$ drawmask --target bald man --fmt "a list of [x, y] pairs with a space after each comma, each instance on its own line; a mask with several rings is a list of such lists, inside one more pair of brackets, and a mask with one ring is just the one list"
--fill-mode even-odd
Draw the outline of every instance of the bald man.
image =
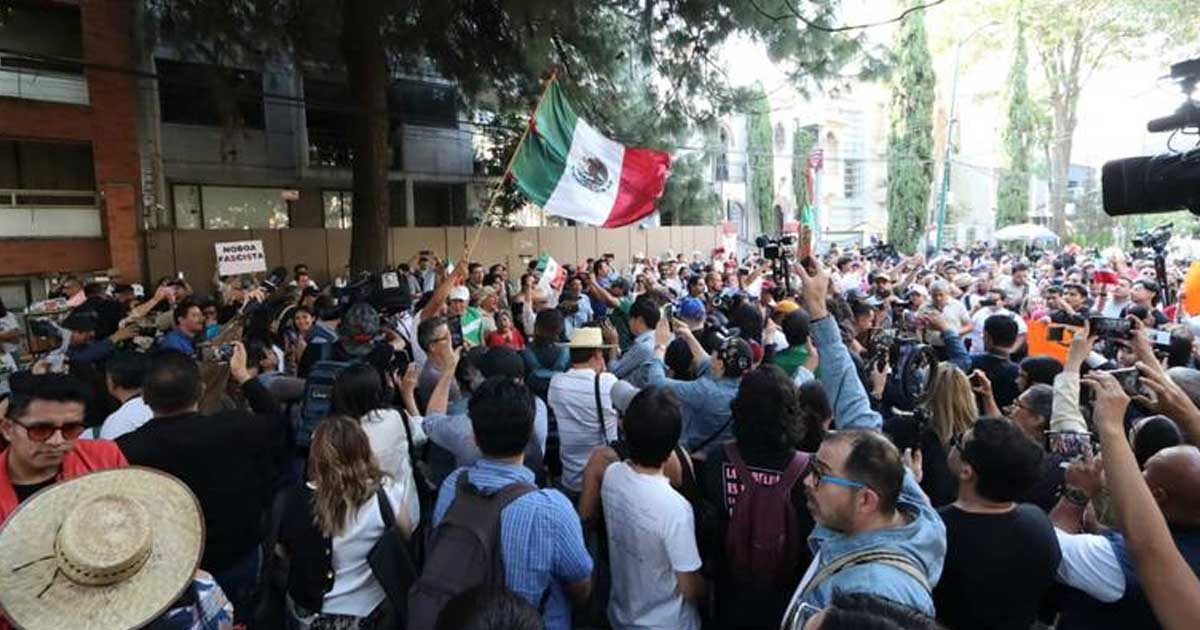
[[[1064, 532], [1056, 529], [1062, 554], [1057, 576], [1059, 582], [1069, 587], [1063, 600], [1058, 630], [1121, 628], [1159, 628], [1158, 624], [1144, 595], [1123, 535], [1118, 530], [1104, 530], [1097, 534]], [[1200, 576], [1200, 450], [1190, 444], [1163, 449], [1146, 461], [1144, 478], [1169, 526], [1177, 548], [1196, 574]]]

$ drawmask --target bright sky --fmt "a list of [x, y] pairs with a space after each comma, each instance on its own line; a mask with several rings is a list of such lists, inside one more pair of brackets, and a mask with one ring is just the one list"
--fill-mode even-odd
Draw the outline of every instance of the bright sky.
[[[1187, 59], [1186, 54], [1180, 58], [1118, 63], [1090, 78], [1080, 99], [1072, 162], [1099, 167], [1107, 160], [1164, 151], [1168, 134], [1147, 134], [1146, 121], [1170, 114], [1184, 101], [1177, 84], [1160, 80], [1171, 64]], [[966, 141], [975, 145], [961, 147], [961, 154], [972, 163], [993, 166], [999, 162], [999, 130], [1004, 118], [1003, 90], [1012, 55], [1009, 44], [1002, 50], [988, 49], [983, 37], [965, 46], [957, 102]], [[785, 82], [784, 69], [771, 64], [760, 44], [741, 39], [729, 41], [724, 51], [736, 83], [744, 86], [760, 80], [769, 94]], [[927, 23], [938, 79], [938, 94], [944, 99], [949, 96], [954, 60], [954, 46], [941, 25], [951, 23], [955, 34], [972, 32], [975, 27], [955, 15], [961, 8], [948, 3], [934, 8]], [[849, 23], [875, 22], [899, 15], [895, 4], [882, 0], [849, 0], [845, 4], [845, 21]], [[772, 96], [773, 108], [784, 108], [802, 104], [785, 89]], [[872, 39], [891, 43], [895, 27], [887, 26], [870, 29]], [[1039, 93], [1040, 70], [1031, 49], [1030, 82], [1036, 98]], [[1176, 137], [1174, 148], [1191, 148], [1195, 138]], [[990, 134], [997, 136], [994, 142], [982, 142]], [[1199, 44], [1191, 55], [1200, 56]]]

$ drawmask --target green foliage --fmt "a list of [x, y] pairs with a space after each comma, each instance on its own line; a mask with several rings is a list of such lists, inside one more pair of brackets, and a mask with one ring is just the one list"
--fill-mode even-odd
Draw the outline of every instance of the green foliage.
[[798, 127], [793, 134], [792, 182], [793, 193], [796, 206], [797, 220], [802, 219], [805, 206], [809, 204], [809, 193], [806, 178], [806, 173], [809, 153], [816, 144], [816, 135], [812, 129]]
[[713, 225], [718, 220], [720, 205], [720, 197], [713, 190], [706, 176], [709, 169], [709, 158], [701, 153], [676, 157], [671, 166], [671, 175], [667, 181], [666, 189], [659, 205], [662, 225]]
[[935, 91], [935, 78], [924, 25], [924, 12], [918, 11], [906, 16], [898, 33], [897, 53], [898, 65], [893, 80], [891, 113], [892, 119], [887, 151], [887, 173], [888, 240], [901, 251], [914, 252], [925, 231], [934, 172], [932, 116]]
[[770, 104], [761, 83], [756, 83], [753, 89], [754, 97], [747, 109], [747, 147], [749, 175], [749, 191], [748, 200], [752, 208], [757, 211], [760, 221], [761, 233], [774, 233], [782, 226], [775, 226], [774, 201], [775, 197], [774, 180], [773, 130], [770, 118]]
[[1045, 94], [1039, 99], [1050, 112], [1046, 119], [1049, 129], [1036, 135], [1044, 139], [1049, 165], [1050, 201], [1056, 232], [1067, 238], [1065, 208], [1068, 199], [1067, 182], [1073, 150], [1073, 139], [1078, 120], [1078, 101], [1087, 82], [1098, 70], [1137, 59], [1160, 59], [1165, 63], [1188, 55], [1170, 52], [1191, 45], [1200, 34], [1200, 22], [1195, 19], [1193, 6], [1186, 2], [1131, 0], [994, 0], [977, 4], [980, 17], [1017, 25], [1016, 16], [1022, 16], [1044, 80]]
[[1031, 153], [1037, 131], [1037, 116], [1029, 94], [1027, 76], [1028, 57], [1023, 22], [1019, 16], [1014, 60], [1009, 72], [1007, 84], [1007, 118], [1002, 134], [1005, 162], [1005, 169], [1000, 173], [997, 195], [997, 228], [1025, 222], [1029, 212], [1029, 187], [1032, 157]]

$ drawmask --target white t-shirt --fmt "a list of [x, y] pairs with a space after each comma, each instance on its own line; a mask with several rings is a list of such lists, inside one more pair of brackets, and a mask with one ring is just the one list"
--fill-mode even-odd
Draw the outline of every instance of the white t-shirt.
[[673, 489], [665, 476], [637, 473], [624, 461], [608, 466], [603, 478], [601, 493], [611, 560], [612, 586], [608, 614], [614, 629], [699, 630], [700, 622], [698, 610], [693, 603], [684, 599], [678, 588], [676, 573], [698, 571], [702, 564], [695, 539], [693, 510], [690, 504]]
[[[407, 437], [402, 414], [394, 409], [376, 409], [360, 419], [360, 424], [367, 435], [373, 452], [378, 460], [381, 470], [403, 485], [408, 496], [415, 496], [416, 488], [411, 465]], [[409, 424], [414, 442], [417, 448], [425, 443], [426, 439], [420, 420], [409, 417]], [[417, 502], [413, 501], [410, 507], [410, 514], [414, 527], [419, 523], [420, 514]]]
[[[368, 563], [368, 554], [384, 532], [384, 526], [377, 498], [374, 494], [352, 516], [344, 530], [331, 540], [332, 554], [331, 566], [335, 575], [332, 589], [324, 595], [321, 613], [349, 615], [362, 617], [370, 614], [387, 596], [374, 576]], [[413, 495], [406, 493], [404, 485], [393, 482], [386, 482], [384, 488], [393, 509], [397, 510]]]
[[566, 372], [557, 374], [550, 380], [547, 401], [558, 423], [560, 439], [560, 454], [563, 470], [562, 483], [565, 488], [575, 492], [581, 491], [583, 469], [595, 448], [617, 439], [618, 435], [617, 415], [611, 401], [610, 391], [618, 379], [611, 373], [605, 372], [600, 375], [600, 394], [604, 415], [606, 437], [602, 436], [595, 398], [595, 372], [590, 369], [570, 369]]
[[[949, 299], [940, 311], [946, 322], [948, 329], [957, 332], [972, 321], [971, 316], [962, 302], [956, 299]], [[945, 344], [940, 334], [930, 331], [927, 335], [927, 341], [934, 346], [941, 346]]]
[[1058, 582], [1078, 589], [1100, 601], [1110, 603], [1119, 600], [1124, 594], [1126, 585], [1123, 571], [1110, 541], [1103, 536], [1091, 534], [1069, 534], [1056, 528], [1055, 531], [1062, 555], [1056, 577]]
[[101, 426], [98, 435], [100, 439], [114, 440], [123, 435], [134, 431], [138, 429], [153, 417], [153, 412], [144, 401], [140, 394], [129, 398], [115, 411], [108, 416]]
[[972, 318], [975, 327], [968, 337], [971, 341], [970, 354], [981, 354], [985, 353], [983, 337], [986, 320], [993, 315], [1007, 315], [1017, 323], [1018, 335], [1027, 334], [1027, 325], [1024, 319], [1004, 307], [997, 306], [993, 307], [981, 307]]

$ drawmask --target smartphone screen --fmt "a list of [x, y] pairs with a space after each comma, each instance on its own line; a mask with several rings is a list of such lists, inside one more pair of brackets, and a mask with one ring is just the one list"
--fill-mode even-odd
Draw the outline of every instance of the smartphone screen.
[[1090, 458], [1094, 453], [1092, 436], [1091, 432], [1062, 432], [1052, 431], [1046, 433], [1047, 441], [1047, 447], [1050, 453], [1058, 455], [1069, 461], [1085, 458]]
[[460, 318], [456, 316], [447, 319], [447, 324], [451, 337], [452, 347], [457, 348], [463, 346], [463, 331]]

